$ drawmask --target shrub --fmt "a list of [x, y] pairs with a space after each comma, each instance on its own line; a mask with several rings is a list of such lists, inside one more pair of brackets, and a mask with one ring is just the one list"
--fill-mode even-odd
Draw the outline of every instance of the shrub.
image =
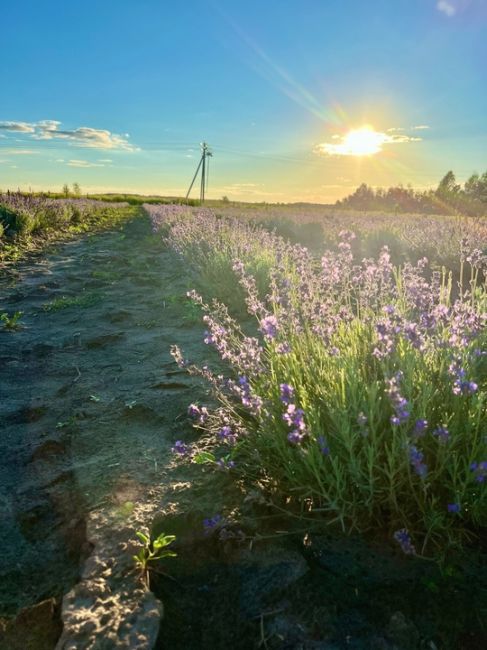
[[394, 268], [386, 246], [376, 260], [365, 260], [360, 266], [353, 264], [352, 233], [343, 232], [338, 252], [326, 251], [319, 266], [306, 250], [295, 246], [285, 259], [269, 269], [270, 292], [266, 299], [259, 299], [255, 280], [240, 260], [234, 263], [250, 312], [257, 318], [260, 339], [245, 334], [223, 305], [209, 306], [193, 295], [205, 312], [206, 343], [213, 346], [232, 371], [226, 380], [189, 364], [177, 348], [173, 353], [180, 364], [210, 379], [220, 407], [201, 424], [207, 431], [205, 443], [244, 482], [263, 485], [290, 505], [297, 504], [306, 516], [322, 516], [347, 531], [393, 535], [405, 552], [440, 554], [450, 547], [459, 547], [487, 525], [487, 440], [485, 326], [487, 320], [485, 287], [478, 286], [479, 274], [487, 262], [481, 251], [474, 251], [461, 263], [471, 267], [471, 285], [454, 299], [450, 276], [427, 270], [427, 260]]

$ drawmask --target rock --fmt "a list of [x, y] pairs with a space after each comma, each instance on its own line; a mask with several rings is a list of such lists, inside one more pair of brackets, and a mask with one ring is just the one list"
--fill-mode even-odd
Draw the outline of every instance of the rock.
[[300, 552], [277, 545], [271, 545], [258, 550], [251, 551], [246, 548], [239, 553], [237, 560], [238, 573], [241, 580], [241, 608], [246, 615], [251, 617], [259, 615], [265, 607], [265, 600], [272, 594], [288, 587], [297, 581], [308, 572], [308, 564]]
[[40, 460], [46, 460], [53, 457], [57, 457], [65, 453], [66, 453], [66, 446], [64, 443], [57, 440], [47, 440], [35, 449], [31, 457], [31, 461], [34, 462]]
[[62, 625], [59, 613], [59, 604], [53, 597], [30, 607], [21, 610], [16, 617], [0, 626], [0, 648], [7, 650], [49, 650], [54, 647], [62, 632]]

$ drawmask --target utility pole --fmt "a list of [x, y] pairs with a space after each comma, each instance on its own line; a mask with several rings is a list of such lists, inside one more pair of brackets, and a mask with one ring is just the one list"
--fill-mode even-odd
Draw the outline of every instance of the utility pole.
[[201, 143], [202, 151], [202, 155], [191, 183], [186, 195], [186, 199], [188, 198], [194, 183], [201, 167], [202, 171], [201, 176], [200, 193], [200, 201], [203, 203], [205, 199], [205, 191], [208, 185], [209, 171], [209, 159], [207, 163], [207, 159], [213, 155], [206, 142]]

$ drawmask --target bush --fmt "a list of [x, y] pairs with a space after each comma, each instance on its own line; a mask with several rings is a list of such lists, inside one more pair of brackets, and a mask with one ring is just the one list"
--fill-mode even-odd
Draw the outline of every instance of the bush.
[[[353, 265], [352, 234], [343, 232], [338, 252], [326, 251], [318, 268], [312, 257], [299, 246], [288, 252], [288, 259], [269, 270], [271, 293], [267, 300], [258, 300], [255, 281], [241, 262], [233, 265], [247, 294], [248, 310], [257, 317], [261, 338], [247, 337], [223, 306], [209, 306], [195, 296], [205, 311], [206, 340], [232, 368], [230, 378], [210, 377], [208, 369], [188, 368], [210, 379], [221, 407], [203, 422], [207, 432], [205, 444], [224, 467], [236, 463], [232, 471], [246, 484], [262, 485], [311, 517], [319, 515], [345, 530], [380, 535], [388, 531], [407, 553], [439, 555], [451, 547], [459, 547], [487, 525], [487, 439], [485, 330], [487, 301], [484, 288], [476, 285], [480, 271], [487, 263], [480, 251], [470, 252], [471, 289], [453, 300], [450, 277], [427, 271], [426, 261], [394, 268], [386, 246], [375, 261], [364, 261], [360, 268]], [[188, 367], [180, 351], [174, 350], [177, 361]]]

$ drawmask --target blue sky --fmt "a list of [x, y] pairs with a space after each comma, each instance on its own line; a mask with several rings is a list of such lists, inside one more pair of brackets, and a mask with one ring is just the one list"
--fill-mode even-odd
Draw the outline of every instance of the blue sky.
[[[2, 8], [2, 33], [0, 125], [0, 188], [59, 189], [64, 182], [79, 182], [83, 189], [184, 194], [198, 162], [200, 141], [205, 140], [213, 147], [209, 196], [246, 200], [330, 202], [347, 194], [362, 181], [376, 186], [400, 183], [423, 187], [434, 185], [450, 167], [461, 180], [487, 166], [487, 0], [188, 0], [179, 3], [160, 0], [49, 1], [43, 3], [19, 0]], [[368, 124], [377, 138], [378, 150], [366, 157], [347, 150], [347, 134]]]

